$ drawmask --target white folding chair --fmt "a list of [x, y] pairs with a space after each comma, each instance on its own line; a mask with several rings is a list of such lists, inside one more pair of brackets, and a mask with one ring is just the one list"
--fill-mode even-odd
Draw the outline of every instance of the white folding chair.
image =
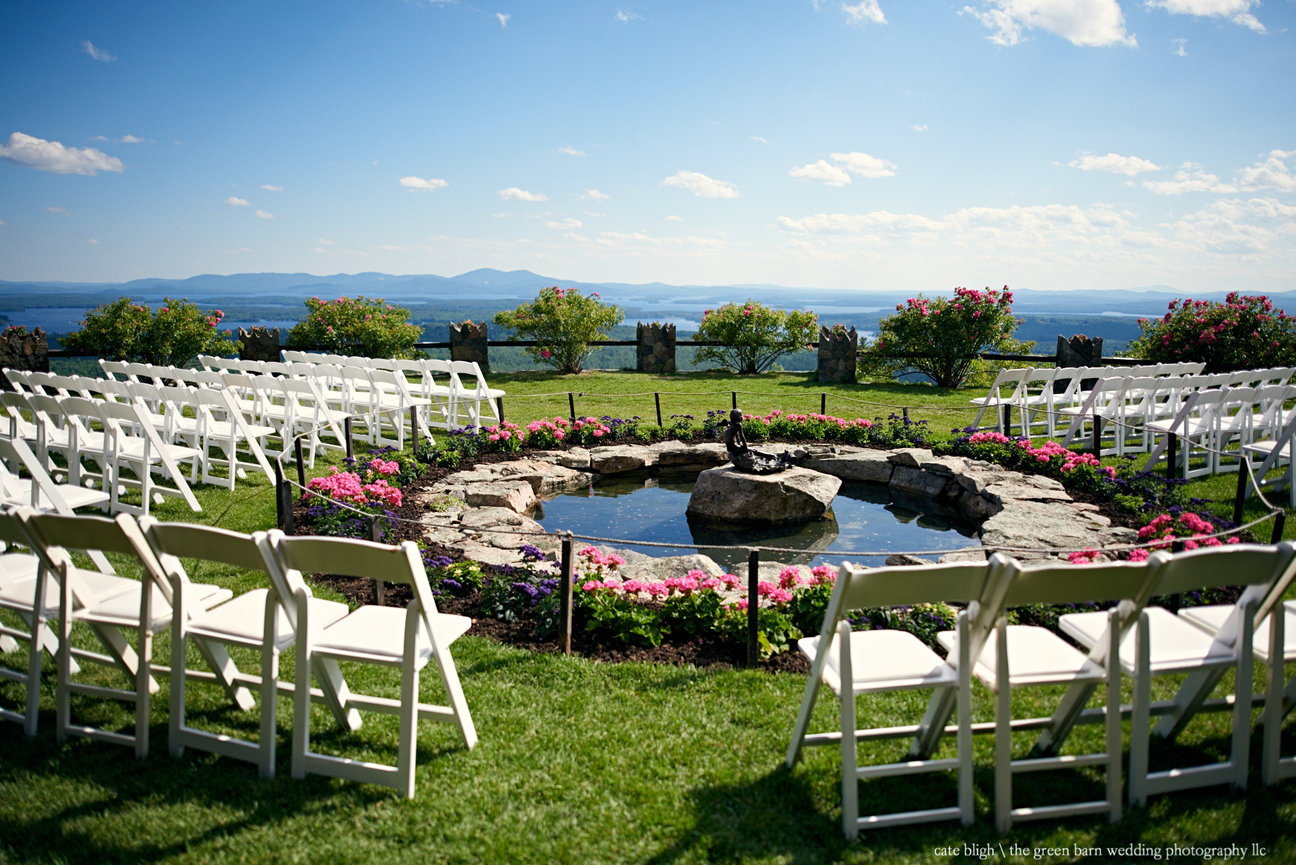
[[[1109, 375], [1098, 380], [1092, 389], [1086, 392], [1084, 400], [1079, 406], [1068, 406], [1060, 409], [1060, 414], [1070, 418], [1070, 424], [1062, 444], [1066, 446], [1076, 441], [1084, 443], [1095, 441], [1101, 455], [1117, 453], [1121, 445], [1122, 429], [1112, 421], [1119, 421], [1123, 405], [1123, 395], [1130, 378], [1124, 375], [1115, 376]], [[1101, 445], [1104, 426], [1113, 432], [1113, 445], [1109, 448]]]
[[[1276, 546], [1244, 545], [1199, 548], [1174, 555], [1158, 574], [1154, 592], [1167, 595], [1227, 584], [1246, 586], [1223, 629], [1213, 636], [1161, 607], [1148, 606], [1139, 615], [1137, 627], [1126, 633], [1120, 642], [1119, 666], [1134, 681], [1130, 739], [1129, 800], [1133, 806], [1144, 806], [1149, 795], [1225, 783], [1239, 790], [1246, 788], [1251, 715], [1254, 635], [1260, 601], [1290, 584], [1296, 545], [1285, 543]], [[1227, 761], [1149, 772], [1150, 720], [1152, 713], [1169, 714], [1157, 727], [1157, 735], [1170, 740], [1179, 733], [1203, 705], [1215, 683], [1228, 671], [1234, 672], [1234, 693], [1231, 701], [1232, 731]], [[1078, 613], [1061, 616], [1061, 630], [1082, 645], [1093, 647], [1102, 637], [1100, 614]], [[1166, 704], [1154, 705], [1151, 698], [1151, 678], [1169, 674], [1190, 674], [1176, 699]]]
[[[103, 424], [104, 450], [110, 469], [111, 481], [109, 492], [113, 497], [111, 506], [114, 512], [123, 511], [147, 515], [153, 500], [163, 494], [183, 498], [194, 512], [202, 510], [180, 467], [182, 461], [198, 462], [199, 450], [195, 447], [164, 442], [138, 406], [133, 404], [92, 401]], [[125, 504], [119, 496], [123, 486], [140, 489], [141, 505]], [[155, 468], [174, 485], [168, 486], [153, 477]], [[126, 477], [126, 468], [134, 477]], [[65, 407], [74, 400], [64, 400]]]
[[495, 401], [505, 395], [505, 391], [488, 386], [479, 365], [471, 361], [450, 361], [448, 367], [451, 386], [455, 392], [456, 409], [467, 422], [475, 429], [479, 429], [482, 425], [483, 418], [488, 416], [498, 423], [499, 417]]
[[[285, 443], [297, 436], [305, 436], [309, 447], [309, 465], [313, 466], [317, 448], [325, 447], [346, 451], [346, 436], [342, 430], [348, 416], [343, 412], [330, 408], [313, 381], [308, 379], [294, 379], [263, 376], [257, 378], [258, 386], [272, 386], [277, 388], [283, 397], [283, 406], [287, 412], [287, 422], [281, 433]], [[332, 433], [335, 441], [331, 442], [320, 435], [326, 430]]]
[[24, 505], [38, 511], [47, 510], [70, 514], [75, 508], [92, 507], [107, 511], [112, 497], [102, 490], [56, 482], [23, 439], [0, 439], [0, 485], [3, 489], [3, 505], [13, 507]]
[[[191, 392], [190, 397], [196, 420], [202, 470], [201, 482], [223, 486], [233, 491], [237, 477], [246, 477], [246, 469], [260, 469], [273, 484], [275, 475], [265, 451], [269, 437], [277, 432], [273, 426], [249, 423], [233, 402], [228, 391], [199, 388]], [[212, 467], [223, 467], [227, 470], [224, 476], [212, 473]], [[223, 458], [213, 454], [213, 448], [224, 454]], [[247, 449], [248, 459], [243, 458], [243, 446]]]
[[[261, 777], [273, 777], [275, 765], [277, 694], [292, 692], [292, 684], [280, 681], [279, 663], [282, 652], [293, 646], [296, 609], [267, 587], [255, 588], [215, 607], [194, 609], [189, 597], [192, 586], [182, 560], [186, 559], [230, 565], [244, 571], [265, 573], [265, 564], [259, 543], [264, 533], [246, 534], [188, 523], [160, 523], [150, 517], [141, 519], [140, 526], [172, 588], [173, 603], [170, 696], [169, 752], [178, 758], [187, 746], [256, 763]], [[256, 740], [242, 739], [227, 733], [216, 733], [193, 726], [185, 711], [188, 680], [210, 678], [221, 684], [238, 707], [246, 711], [256, 706], [250, 688], [260, 695], [260, 734]], [[313, 623], [323, 628], [348, 614], [345, 603], [309, 597]], [[249, 648], [260, 652], [260, 676], [241, 672], [227, 653], [232, 645]], [[199, 648], [215, 675], [204, 676], [187, 666], [185, 647], [191, 643]], [[333, 695], [335, 706], [341, 702]]]
[[[409, 417], [411, 431], [417, 430], [428, 442], [432, 441], [432, 435], [425, 418], [431, 410], [431, 400], [413, 395], [403, 374], [393, 370], [376, 367], [368, 370], [370, 383], [371, 405], [378, 418], [377, 444], [393, 444], [400, 449], [404, 449], [405, 433], [405, 417]], [[395, 441], [383, 438], [382, 432], [385, 426], [391, 426], [396, 436]]]
[[1000, 369], [986, 396], [974, 398], [968, 401], [979, 408], [972, 426], [980, 428], [983, 417], [987, 410], [991, 411], [994, 417], [996, 431], [1005, 434], [1005, 418], [1010, 418], [1012, 410], [1020, 404], [1025, 381], [1031, 371], [1030, 368]]
[[110, 379], [123, 381], [129, 379], [129, 374], [124, 361], [111, 360], [100, 358], [98, 362], [106, 377]]
[[[59, 658], [57, 705], [57, 734], [60, 742], [70, 734], [132, 746], [138, 758], [148, 752], [150, 694], [159, 687], [152, 676], [152, 637], [171, 622], [171, 590], [134, 519], [121, 514], [114, 518], [45, 514], [27, 514], [22, 522], [42, 563], [58, 584]], [[126, 688], [76, 680], [71, 662], [73, 657], [71, 629], [74, 622], [89, 626], [109, 653], [108, 657], [82, 652], [77, 656], [109, 663], [125, 673], [131, 684]], [[135, 704], [133, 733], [110, 731], [89, 722], [77, 723], [72, 718], [72, 695], [119, 700]], [[75, 566], [71, 552], [92, 550], [127, 556], [139, 572], [139, 579], [101, 573], [93, 574]], [[232, 594], [219, 586], [194, 584], [189, 590], [195, 609], [225, 600]], [[95, 592], [91, 580], [122, 589], [107, 596]], [[126, 638], [127, 632], [135, 635], [134, 647]]]
[[[987, 562], [864, 569], [842, 564], [818, 635], [798, 641], [798, 646], [812, 664], [786, 757], [786, 765], [794, 767], [803, 746], [832, 745], [840, 746], [844, 833], [854, 839], [860, 830], [957, 818], [967, 826], [973, 822], [971, 694], [970, 677], [976, 646], [984, 642], [984, 635], [973, 636], [972, 629], [989, 627], [981, 605], [1010, 561], [998, 553]], [[902, 761], [858, 767], [857, 742], [877, 738], [940, 738], [947, 715], [930, 710], [919, 724], [860, 730], [856, 722], [857, 696], [915, 689], [933, 689], [932, 706], [954, 694], [957, 718], [956, 757], [940, 759], [911, 755]], [[892, 630], [853, 631], [847, 614], [854, 609], [949, 600], [968, 605], [958, 618], [959, 654], [948, 663], [910, 633]], [[957, 805], [859, 816], [859, 782], [867, 779], [921, 774], [954, 770], [957, 776]], [[832, 733], [808, 733], [809, 722], [821, 685], [827, 685], [839, 698], [840, 728]]]
[[[416, 360], [400, 361], [395, 362], [396, 369], [407, 373], [416, 372], [419, 376], [418, 395], [432, 403], [428, 422], [430, 426], [448, 430], [454, 428], [457, 421], [457, 412], [456, 393], [450, 382], [449, 373], [449, 361], [439, 361], [428, 357]], [[443, 376], [445, 384], [438, 383], [437, 375]]]
[[[472, 625], [467, 617], [438, 613], [417, 545], [407, 541], [396, 547], [358, 540], [318, 537], [285, 537], [276, 529], [263, 542], [269, 572], [277, 590], [296, 605], [296, 667], [298, 674], [294, 696], [293, 749], [293, 776], [299, 778], [313, 773], [394, 787], [408, 799], [414, 796], [418, 720], [433, 720], [456, 725], [466, 748], [475, 746], [477, 736], [449, 646]], [[310, 696], [306, 670], [318, 677], [336, 669], [338, 662], [365, 663], [398, 668], [401, 680], [399, 700], [344, 691], [344, 705], [353, 712], [359, 709], [398, 715], [400, 731], [396, 766], [316, 752], [310, 746]], [[406, 609], [367, 604], [326, 628], [314, 623], [301, 574], [324, 572], [409, 584], [414, 596]], [[448, 702], [444, 706], [423, 702], [419, 692], [420, 670], [434, 661]]]
[[[1121, 819], [1121, 721], [1120, 676], [1113, 663], [1120, 635], [1134, 622], [1135, 611], [1145, 602], [1168, 555], [1156, 552], [1147, 563], [1049, 564], [1022, 567], [1016, 563], [1001, 576], [1006, 582], [995, 627], [977, 657], [973, 673], [995, 696], [995, 817], [998, 831], [1007, 832], [1016, 821], [1105, 813], [1111, 823]], [[1048, 722], [1041, 719], [1014, 720], [1011, 698], [1013, 689], [1054, 685], [1105, 687], [1103, 715], [1105, 730], [1102, 749], [1085, 754], [1052, 754], [1013, 759], [1013, 729], [1031, 729]], [[1106, 635], [1094, 644], [1100, 648], [1086, 655], [1044, 627], [1008, 624], [1007, 610], [1034, 604], [1067, 604], [1096, 599], [1109, 599], [1122, 601], [1106, 613]], [[1044, 805], [1014, 807], [1013, 776], [1049, 770], [1066, 770], [1101, 765], [1105, 775], [1105, 794], [1099, 798]], [[941, 632], [937, 639], [953, 658], [959, 657], [956, 632]]]
[[1152, 434], [1159, 437], [1159, 441], [1153, 448], [1143, 470], [1151, 471], [1167, 451], [1172, 438], [1176, 438], [1179, 446], [1180, 477], [1189, 478], [1210, 474], [1212, 459], [1209, 452], [1203, 455], [1202, 465], [1195, 468], [1191, 467], [1193, 445], [1212, 449], [1217, 436], [1215, 431], [1225, 395], [1224, 391], [1216, 389], [1200, 389], [1189, 394], [1174, 418], [1150, 423], [1146, 426]]
[[[1249, 443], [1242, 448], [1245, 459], [1260, 458], [1259, 467], [1253, 467], [1253, 473], [1260, 490], [1265, 491], [1285, 486], [1288, 494], [1288, 508], [1296, 508], [1296, 414], [1295, 412], [1272, 438]], [[1284, 477], [1270, 481], [1265, 480], [1267, 473], [1280, 466], [1285, 466]], [[1248, 482], [1245, 486], [1244, 498], [1248, 498], [1257, 490]]]

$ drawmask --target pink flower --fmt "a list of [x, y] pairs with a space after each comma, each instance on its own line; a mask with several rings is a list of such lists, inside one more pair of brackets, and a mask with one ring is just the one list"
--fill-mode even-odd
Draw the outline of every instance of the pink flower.
[[546, 348], [541, 350], [540, 355], [545, 359], [549, 359], [551, 355], [550, 350]]

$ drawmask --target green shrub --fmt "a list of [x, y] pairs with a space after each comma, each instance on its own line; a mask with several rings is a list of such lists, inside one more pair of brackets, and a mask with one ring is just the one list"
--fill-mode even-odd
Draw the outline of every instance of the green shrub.
[[897, 313], [881, 320], [879, 337], [860, 350], [860, 369], [865, 374], [884, 373], [889, 376], [915, 371], [928, 375], [937, 386], [958, 388], [982, 363], [977, 356], [983, 352], [1020, 353], [1032, 348], [1034, 344], [1015, 341], [1013, 333], [1020, 322], [1012, 316], [1012, 295], [1005, 285], [1003, 291], [956, 288], [954, 298], [927, 299], [921, 294], [896, 307]]
[[346, 355], [388, 358], [409, 358], [417, 355], [414, 345], [422, 334], [421, 328], [408, 322], [411, 312], [403, 307], [386, 304], [383, 299], [360, 296], [353, 298], [341, 297], [327, 302], [315, 296], [306, 300], [307, 316], [290, 330], [287, 339], [287, 347], [303, 349], [323, 349]]
[[216, 331], [224, 312], [217, 310], [204, 312], [186, 299], [176, 300], [168, 297], [156, 311], [143, 304], [136, 304], [126, 296], [87, 312], [81, 330], [67, 335], [63, 340], [64, 347], [77, 354], [96, 355], [102, 358], [165, 365], [184, 366], [201, 353], [223, 356], [237, 353], [241, 344]]
[[1139, 319], [1141, 335], [1131, 342], [1127, 350], [1131, 356], [1154, 362], [1203, 362], [1207, 373], [1290, 365], [1296, 364], [1296, 320], [1281, 310], [1275, 311], [1271, 302], [1266, 296], [1242, 296], [1232, 291], [1223, 303], [1204, 300], [1171, 300], [1167, 313], [1160, 319]]
[[745, 304], [728, 303], [718, 309], [705, 311], [696, 338], [701, 341], [715, 342], [720, 345], [700, 347], [696, 355], [697, 362], [714, 361], [739, 374], [756, 374], [770, 369], [778, 358], [785, 354], [803, 350], [818, 336], [817, 316], [811, 311], [774, 309], [749, 299]]
[[537, 340], [537, 345], [525, 348], [525, 352], [562, 373], [580, 373], [591, 350], [590, 342], [608, 338], [608, 332], [623, 320], [624, 314], [618, 306], [603, 303], [597, 292], [585, 297], [575, 288], [564, 289], [555, 286], [544, 288], [533, 302], [520, 305], [515, 310], [496, 313], [495, 322], [514, 331], [520, 338]]

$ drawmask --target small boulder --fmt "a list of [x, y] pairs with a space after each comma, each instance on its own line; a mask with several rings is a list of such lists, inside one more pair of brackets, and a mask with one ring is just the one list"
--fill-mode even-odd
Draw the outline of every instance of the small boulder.
[[713, 520], [775, 523], [815, 519], [824, 515], [841, 485], [841, 479], [804, 468], [795, 467], [776, 474], [758, 475], [742, 472], [730, 465], [700, 472], [687, 509], [689, 515]]

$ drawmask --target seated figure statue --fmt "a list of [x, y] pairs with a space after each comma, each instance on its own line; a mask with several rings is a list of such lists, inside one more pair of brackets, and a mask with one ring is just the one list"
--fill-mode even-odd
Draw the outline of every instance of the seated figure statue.
[[740, 409], [733, 409], [726, 424], [725, 442], [729, 458], [736, 468], [747, 473], [764, 474], [780, 472], [796, 465], [798, 460], [805, 456], [805, 451], [800, 449], [791, 453], [772, 454], [756, 450], [749, 447], [742, 428], [743, 414]]

